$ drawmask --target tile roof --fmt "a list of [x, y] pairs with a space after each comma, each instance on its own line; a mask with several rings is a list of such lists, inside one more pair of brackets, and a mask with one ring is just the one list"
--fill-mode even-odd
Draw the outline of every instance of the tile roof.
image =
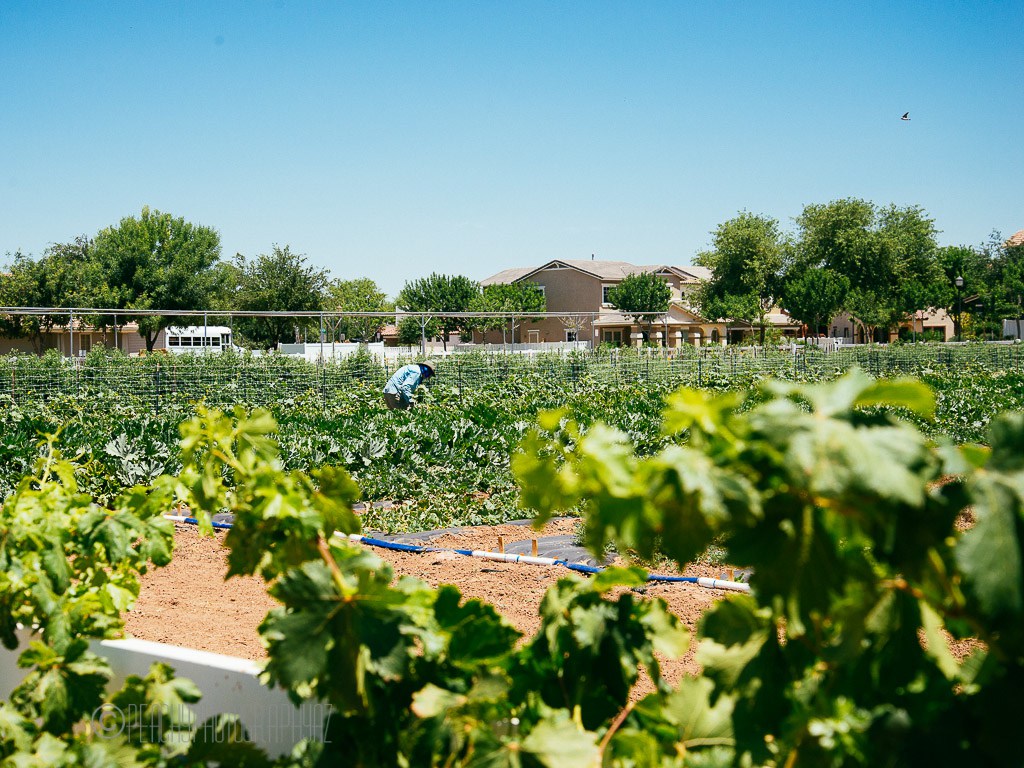
[[1013, 247], [1017, 246], [1024, 245], [1024, 228], [1014, 234], [1006, 242], [1007, 247]]

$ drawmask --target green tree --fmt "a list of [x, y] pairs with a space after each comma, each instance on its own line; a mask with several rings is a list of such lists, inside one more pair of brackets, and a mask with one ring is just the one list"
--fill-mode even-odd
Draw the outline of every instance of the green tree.
[[723, 223], [713, 233], [712, 250], [698, 254], [695, 262], [712, 270], [713, 276], [697, 293], [696, 299], [705, 317], [727, 317], [747, 321], [759, 329], [759, 343], [763, 345], [769, 323], [768, 314], [780, 301], [783, 273], [786, 265], [787, 247], [776, 220], [769, 217], [742, 212], [739, 216]]
[[[220, 253], [220, 238], [216, 230], [187, 222], [182, 218], [144, 207], [139, 217], [126, 217], [116, 226], [102, 230], [95, 239], [94, 255], [99, 272], [96, 291], [109, 297], [111, 308], [131, 310], [198, 310], [208, 307], [218, 290], [217, 280], [222, 273], [216, 269]], [[126, 318], [137, 322], [148, 351], [152, 350], [159, 332], [177, 320], [173, 314], [159, 316], [133, 315], [127, 311]]]
[[[7, 307], [37, 307], [44, 306], [41, 302], [41, 282], [39, 276], [39, 264], [28, 256], [20, 252], [8, 255], [9, 262], [0, 271], [0, 305]], [[30, 334], [34, 342], [38, 339], [33, 323], [38, 323], [39, 317], [12, 314], [0, 316], [0, 334], [7, 338], [19, 338]]]
[[792, 270], [787, 277], [782, 289], [785, 309], [795, 319], [811, 327], [812, 333], [816, 334], [822, 321], [826, 322], [838, 312], [843, 305], [850, 288], [849, 279], [828, 268], [812, 267], [813, 268]]
[[793, 258], [795, 269], [827, 268], [848, 278], [851, 285], [844, 308], [856, 319], [865, 325], [870, 333], [880, 326], [889, 329], [901, 322], [913, 311], [937, 305], [941, 295], [942, 277], [936, 258], [935, 223], [917, 206], [903, 208], [892, 205], [882, 208], [861, 199], [843, 199], [824, 204], [807, 205], [796, 221], [798, 229]]
[[1016, 318], [1016, 337], [1021, 339], [1022, 321], [1022, 312], [1024, 312], [1024, 244], [1020, 243], [1016, 244], [1003, 240], [998, 233], [994, 233], [984, 251], [990, 259], [991, 270], [989, 282], [994, 320], [999, 324], [998, 335], [1002, 334], [1000, 318]]
[[[390, 312], [394, 310], [394, 302], [390, 301], [373, 280], [368, 278], [360, 278], [351, 280], [335, 280], [328, 285], [325, 303], [330, 310], [342, 312]], [[386, 325], [386, 318], [343, 318], [339, 320], [335, 331], [344, 335], [347, 340], [370, 340]]]
[[435, 318], [426, 318], [407, 316], [399, 321], [397, 327], [397, 339], [400, 344], [410, 346], [416, 346], [427, 340], [437, 339], [442, 333], [439, 321]]
[[[234, 263], [237, 286], [235, 293], [237, 309], [244, 311], [306, 312], [323, 310], [328, 281], [327, 272], [308, 263], [305, 255], [291, 252], [289, 246], [280, 247], [275, 244], [270, 254], [262, 254], [250, 262], [241, 254], [236, 254]], [[293, 341], [297, 335], [315, 328], [319, 334], [319, 320], [290, 316], [277, 317], [244, 317], [237, 320], [236, 327], [243, 339], [252, 344], [268, 347]]]
[[[38, 261], [17, 252], [12, 263], [7, 268], [7, 274], [0, 279], [0, 297], [4, 306], [52, 308], [107, 307], [112, 303], [111, 292], [94, 253], [93, 242], [83, 235], [70, 242], [51, 244]], [[11, 315], [0, 323], [0, 332], [9, 337], [29, 336], [37, 353], [43, 351], [43, 337], [55, 327], [67, 326], [71, 320], [70, 313], [48, 313], [41, 315]], [[78, 318], [102, 327], [110, 319], [102, 317], [84, 317], [79, 314]]]
[[937, 259], [938, 249], [934, 221], [918, 206], [901, 207], [891, 204], [878, 211], [878, 236], [881, 241], [881, 248], [889, 254], [888, 260], [894, 265], [894, 309], [889, 324], [889, 328], [903, 321], [915, 311], [940, 306], [945, 281]]
[[[965, 307], [964, 300], [987, 293], [991, 264], [984, 253], [972, 247], [962, 245], [941, 247], [937, 252], [937, 262], [943, 275], [942, 288], [937, 306], [944, 308], [954, 318], [954, 335], [959, 339], [962, 335], [962, 311]], [[961, 287], [956, 286], [958, 278], [962, 283]]]
[[437, 333], [441, 334], [442, 342], [446, 350], [447, 339], [450, 334], [465, 328], [467, 324], [463, 319], [444, 316], [448, 313], [463, 313], [469, 311], [474, 298], [480, 294], [480, 285], [467, 277], [458, 275], [454, 276], [432, 273], [429, 277], [407, 282], [397, 298], [397, 305], [408, 312], [425, 313], [437, 313], [436, 323]]
[[[467, 325], [475, 331], [501, 330], [504, 342], [506, 331], [511, 323], [513, 339], [515, 335], [515, 314], [546, 312], [546, 297], [542, 289], [535, 283], [526, 281], [503, 284], [495, 284], [484, 286], [482, 290], [470, 303], [470, 312], [494, 312], [507, 313], [509, 317], [484, 318], [476, 319]], [[534, 317], [531, 322], [538, 321]]]
[[657, 318], [663, 316], [668, 310], [671, 297], [671, 290], [667, 282], [653, 272], [641, 272], [626, 277], [615, 286], [608, 291], [608, 301], [622, 313], [633, 318], [634, 322], [650, 326]]

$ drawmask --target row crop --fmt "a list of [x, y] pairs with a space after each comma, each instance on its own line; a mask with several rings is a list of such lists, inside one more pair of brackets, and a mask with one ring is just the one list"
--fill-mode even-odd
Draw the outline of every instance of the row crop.
[[[253, 407], [268, 404], [279, 423], [282, 459], [286, 468], [306, 471], [325, 464], [344, 466], [354, 477], [368, 500], [394, 500], [397, 505], [370, 513], [368, 526], [393, 531], [495, 522], [521, 515], [508, 458], [539, 411], [564, 406], [584, 428], [600, 419], [625, 432], [642, 455], [662, 449], [668, 439], [661, 434], [659, 418], [665, 394], [679, 384], [698, 385], [691, 375], [636, 375], [649, 361], [655, 370], [671, 371], [678, 362], [634, 355], [617, 358], [542, 359], [531, 361], [505, 358], [506, 372], [493, 366], [486, 384], [467, 384], [466, 369], [460, 381], [457, 365], [488, 364], [488, 359], [445, 360], [431, 389], [421, 388], [421, 405], [408, 412], [386, 411], [380, 396], [383, 373], [372, 380], [351, 376], [339, 380], [326, 404], [319, 391], [295, 385], [295, 377], [313, 372], [342, 374], [328, 366], [320, 369], [285, 358], [230, 360], [236, 378], [255, 377], [251, 384], [224, 389], [212, 379], [203, 387], [164, 395], [155, 408], [151, 393], [140, 388], [95, 386], [65, 394], [59, 387], [42, 397], [0, 395], [0, 405], [7, 415], [0, 427], [0, 498], [9, 494], [23, 475], [30, 473], [46, 434], [58, 434], [64, 452], [78, 457], [79, 485], [96, 499], [107, 503], [125, 486], [148, 482], [163, 473], [177, 474], [178, 424], [194, 415], [197, 404]], [[989, 369], [976, 363], [960, 362], [949, 368], [920, 366], [916, 371], [937, 393], [937, 411], [934, 421], [905, 414], [929, 435], [947, 435], [958, 443], [982, 441], [990, 419], [1002, 410], [1024, 409], [1024, 371]], [[707, 356], [698, 367], [704, 389], [749, 389], [763, 374], [751, 370], [733, 373], [728, 356]], [[161, 371], [156, 361], [101, 360], [93, 366], [83, 366], [75, 375], [86, 377], [99, 368]], [[218, 369], [228, 361], [190, 358], [180, 360], [182, 380]], [[832, 378], [819, 370], [789, 367], [776, 376], [806, 380]], [[607, 376], [610, 365], [631, 371], [629, 375]], [[264, 382], [255, 378], [259, 372], [270, 370], [277, 376]], [[59, 368], [59, 361], [43, 360], [38, 367]], [[366, 362], [352, 361], [350, 372]]]
[[[968, 368], [993, 372], [1024, 370], [1024, 356], [1018, 344], [857, 346], [825, 352], [813, 346], [796, 346], [790, 350], [727, 348], [664, 350], [606, 350], [535, 356], [473, 353], [453, 355], [436, 360], [436, 385], [463, 392], [504, 385], [508, 380], [525, 377], [571, 390], [652, 382], [674, 387], [682, 385], [699, 388], [746, 387], [767, 377], [804, 381], [829, 380], [856, 366], [876, 377], [954, 372]], [[0, 394], [21, 403], [63, 396], [86, 398], [105, 393], [140, 399], [154, 412], [176, 403], [201, 401], [213, 406], [229, 406], [240, 403], [271, 407], [301, 399], [317, 403], [325, 410], [337, 408], [358, 388], [380, 388], [401, 361], [379, 361], [366, 352], [320, 366], [277, 354], [254, 357], [230, 353], [202, 356], [152, 356], [133, 358], [99, 349], [76, 361], [51, 353], [42, 357], [0, 357]]]

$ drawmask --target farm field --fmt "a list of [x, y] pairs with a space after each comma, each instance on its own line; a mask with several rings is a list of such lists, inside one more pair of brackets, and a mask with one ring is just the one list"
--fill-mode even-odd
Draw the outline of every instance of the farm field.
[[[33, 439], [5, 439], [5, 449], [36, 472], [36, 482], [20, 482], [4, 503], [6, 578], [19, 586], [3, 592], [13, 615], [41, 624], [47, 641], [24, 652], [36, 666], [16, 696], [25, 701], [48, 668], [60, 669], [80, 691], [77, 633], [98, 638], [125, 628], [136, 636], [267, 660], [266, 680], [342, 708], [328, 742], [360, 750], [362, 764], [379, 764], [383, 756], [456, 753], [469, 764], [476, 744], [493, 756], [529, 748], [550, 764], [569, 739], [589, 767], [603, 751], [622, 765], [684, 747], [723, 765], [744, 752], [769, 765], [775, 738], [787, 752], [887, 754], [871, 737], [872, 724], [902, 723], [898, 749], [973, 754], [973, 737], [1014, 679], [1020, 637], [1014, 572], [992, 568], [991, 551], [1015, 555], [1023, 416], [1001, 412], [1019, 402], [1022, 372], [964, 358], [942, 368], [935, 358], [920, 360], [919, 380], [877, 380], [858, 370], [840, 375], [794, 364], [789, 381], [752, 367], [728, 379], [720, 358], [715, 379], [700, 360], [704, 389], [675, 389], [673, 361], [637, 359], [627, 375], [573, 360], [510, 365], [501, 375], [477, 382], [441, 377], [410, 413], [383, 410], [377, 384], [351, 376], [346, 387], [281, 396], [271, 409], [221, 414], [193, 395], [161, 389], [157, 409], [145, 392], [112, 391], [91, 381], [70, 394], [12, 392], [8, 423]], [[749, 570], [752, 593], [729, 597], [682, 584], [651, 586], [636, 567], [616, 568], [588, 579], [560, 579], [556, 570], [473, 561], [453, 553], [383, 554], [332, 536], [332, 532], [419, 530], [516, 519], [533, 509], [543, 518], [586, 511], [580, 534], [592, 552], [608, 552], [608, 544], [644, 562], [674, 562], [684, 574], [719, 576], [726, 566], [704, 565], [709, 547]], [[179, 501], [201, 518], [230, 509], [232, 531], [206, 540], [163, 516]], [[511, 542], [523, 535], [521, 526], [456, 531], [434, 544], [489, 549], [500, 531]], [[167, 695], [166, 670], [156, 669], [126, 697]], [[494, 723], [526, 716], [527, 741], [495, 732]], [[853, 735], [839, 744], [820, 735], [823, 720]], [[994, 750], [1009, 749], [1002, 726], [984, 731]], [[17, 721], [19, 743], [34, 738], [31, 721]], [[548, 524], [548, 533], [575, 529], [572, 517]], [[358, 521], [351, 506], [361, 496], [372, 503]], [[247, 360], [235, 362], [234, 376], [253, 376]], [[977, 518], [967, 531], [955, 525], [970, 510]], [[840, 695], [801, 697], [809, 686]], [[948, 722], [942, 743], [926, 741]], [[298, 379], [327, 371], [296, 369]], [[956, 445], [983, 438], [990, 447]], [[370, 728], [386, 740], [361, 739]]]
[[[264, 659], [266, 654], [256, 629], [274, 604], [261, 580], [255, 577], [224, 579], [227, 569], [223, 531], [211, 537], [202, 537], [194, 526], [178, 524], [175, 531], [175, 555], [171, 563], [144, 576], [138, 601], [126, 617], [126, 632], [134, 637], [247, 658]], [[546, 590], [560, 578], [568, 578], [571, 572], [563, 568], [486, 561], [446, 552], [423, 554], [371, 549], [392, 566], [397, 577], [405, 575], [421, 579], [434, 588], [442, 584], [456, 584], [466, 598], [480, 598], [492, 606], [527, 638], [535, 634], [540, 625], [540, 603]], [[499, 534], [509, 544], [537, 537], [572, 533], [576, 525], [574, 520], [551, 521], [539, 532], [521, 525], [502, 525], [469, 529], [445, 535], [430, 543], [439, 548], [495, 549]], [[692, 632], [703, 612], [722, 593], [692, 584], [651, 584], [641, 589], [644, 597], [660, 597]], [[683, 658], [664, 661], [663, 673], [675, 684], [683, 674], [698, 671], [692, 648]], [[719, 578], [725, 568], [697, 564], [686, 567], [686, 575]], [[206, 585], [197, 590], [192, 585]]]
[[0, 496], [6, 496], [33, 466], [43, 435], [54, 434], [65, 455], [80, 457], [79, 484], [100, 502], [112, 499], [122, 488], [178, 472], [178, 424], [195, 415], [197, 405], [269, 409], [278, 422], [283, 466], [306, 471], [329, 463], [345, 467], [353, 475], [366, 500], [391, 502], [364, 517], [368, 528], [396, 532], [497, 523], [523, 516], [509, 468], [509, 456], [542, 409], [562, 408], [583, 426], [601, 420], [626, 432], [641, 456], [654, 453], [668, 442], [659, 430], [663, 396], [682, 384], [717, 391], [744, 390], [768, 376], [797, 381], [828, 380], [855, 364], [881, 376], [917, 375], [937, 391], [937, 407], [934, 421], [906, 415], [932, 436], [944, 435], [958, 443], [983, 441], [988, 422], [998, 411], [1024, 408], [1024, 372], [1018, 346], [979, 345], [855, 348], [825, 355], [814, 348], [799, 354], [720, 351], [666, 359], [629, 352], [539, 358], [466, 356], [439, 360], [436, 380], [421, 392], [421, 406], [406, 413], [387, 412], [379, 395], [387, 370], [365, 357], [321, 367], [286, 358], [215, 357], [127, 358], [94, 351], [79, 368], [60, 358], [0, 358], [0, 403], [8, 413], [0, 427]]

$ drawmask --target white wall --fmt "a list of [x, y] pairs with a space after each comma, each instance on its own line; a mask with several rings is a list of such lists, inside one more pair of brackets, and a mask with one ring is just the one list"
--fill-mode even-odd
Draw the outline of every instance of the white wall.
[[[288, 752], [297, 743], [306, 738], [322, 740], [330, 714], [326, 704], [306, 701], [300, 709], [294, 706], [283, 689], [269, 689], [259, 682], [260, 665], [253, 661], [171, 645], [134, 639], [91, 642], [91, 650], [109, 661], [115, 675], [107, 690], [118, 690], [128, 675], [146, 676], [152, 663], [163, 662], [175, 669], [177, 676], [192, 680], [202, 692], [203, 698], [189, 708], [195, 713], [197, 726], [216, 714], [237, 714], [248, 732], [251, 740], [274, 757]], [[28, 671], [17, 667], [18, 652], [0, 647], [0, 697], [7, 699], [12, 691], [24, 678]], [[105, 714], [98, 711], [93, 719], [99, 733], [104, 733]], [[23, 648], [27, 642], [28, 633], [20, 630]]]

